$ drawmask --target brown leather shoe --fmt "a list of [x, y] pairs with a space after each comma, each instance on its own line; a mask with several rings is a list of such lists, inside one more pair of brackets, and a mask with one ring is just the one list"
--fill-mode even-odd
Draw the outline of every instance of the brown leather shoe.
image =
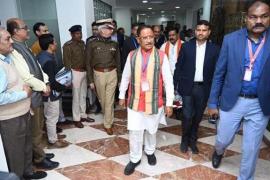
[[78, 128], [83, 128], [84, 126], [81, 121], [74, 121], [74, 125]]
[[81, 118], [81, 122], [88, 122], [91, 123], [96, 121], [92, 118], [89, 117], [85, 118]]
[[113, 135], [113, 129], [111, 128], [104, 128], [107, 134], [109, 135]]
[[61, 148], [67, 147], [69, 144], [69, 143], [63, 140], [58, 140], [54, 143], [48, 143], [49, 145], [48, 144], [48, 149], [52, 149]]
[[67, 137], [66, 136], [65, 134], [57, 134], [57, 138], [59, 139], [63, 139]]

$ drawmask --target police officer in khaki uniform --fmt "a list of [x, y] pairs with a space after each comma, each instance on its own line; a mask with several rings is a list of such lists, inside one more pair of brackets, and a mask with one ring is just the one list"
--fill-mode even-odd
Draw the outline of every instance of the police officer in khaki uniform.
[[72, 93], [73, 97], [72, 104], [72, 113], [73, 117], [74, 125], [79, 128], [83, 128], [85, 126], [81, 123], [84, 121], [89, 122], [94, 122], [94, 119], [87, 117], [86, 110], [86, 104], [87, 84], [86, 73], [85, 50], [85, 44], [83, 40], [82, 42], [82, 36], [81, 25], [73, 25], [69, 30], [71, 34], [72, 39], [64, 44], [63, 49], [63, 63], [66, 68], [71, 69], [72, 73]]
[[94, 39], [87, 43], [86, 52], [87, 71], [88, 75], [88, 80], [90, 84], [91, 89], [96, 89], [97, 95], [99, 99], [104, 115], [104, 127], [108, 135], [112, 135], [113, 133], [112, 127], [114, 115], [114, 99], [117, 83], [120, 78], [120, 54], [119, 50], [118, 43], [111, 40], [111, 36], [115, 27], [112, 24], [112, 19], [103, 19], [96, 22], [98, 26], [99, 35]]

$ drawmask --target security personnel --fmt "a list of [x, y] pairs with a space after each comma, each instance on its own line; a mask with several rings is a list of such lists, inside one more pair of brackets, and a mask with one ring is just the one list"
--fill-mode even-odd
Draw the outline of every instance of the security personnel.
[[112, 127], [114, 115], [114, 99], [117, 83], [120, 78], [120, 55], [119, 48], [117, 43], [111, 40], [111, 36], [115, 27], [112, 24], [112, 19], [97, 20], [98, 29], [99, 33], [97, 37], [87, 43], [86, 52], [87, 74], [91, 89], [96, 89], [97, 94], [104, 114], [104, 128], [108, 135], [112, 135], [113, 133]]
[[86, 112], [86, 105], [87, 83], [86, 74], [85, 51], [85, 44], [83, 40], [82, 42], [82, 29], [81, 25], [74, 25], [69, 29], [72, 39], [64, 44], [63, 49], [63, 63], [66, 68], [71, 69], [72, 73], [72, 93], [73, 97], [72, 104], [72, 113], [73, 117], [74, 125], [79, 128], [83, 128], [84, 126], [81, 121], [92, 122], [94, 122], [94, 119], [88, 118]]

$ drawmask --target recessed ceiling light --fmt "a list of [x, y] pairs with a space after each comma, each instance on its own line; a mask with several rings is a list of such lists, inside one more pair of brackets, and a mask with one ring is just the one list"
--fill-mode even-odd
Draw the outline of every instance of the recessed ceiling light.
[[166, 11], [161, 11], [161, 13], [164, 13]]
[[138, 14], [144, 16], [147, 14], [144, 13], [142, 14]]
[[174, 8], [178, 9], [181, 7], [177, 6]]
[[147, 0], [143, 0], [142, 3], [148, 3], [148, 1]]
[[152, 7], [147, 8], [150, 10], [152, 10]]

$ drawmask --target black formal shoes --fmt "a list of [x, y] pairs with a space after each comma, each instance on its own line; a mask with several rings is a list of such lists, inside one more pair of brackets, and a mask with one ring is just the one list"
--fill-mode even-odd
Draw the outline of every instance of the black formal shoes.
[[35, 163], [35, 166], [40, 169], [49, 170], [56, 168], [60, 165], [59, 164], [58, 162], [51, 161], [50, 159], [44, 158], [41, 162], [37, 163]]
[[47, 173], [43, 171], [37, 171], [35, 172], [30, 173], [32, 174], [27, 174], [23, 175], [24, 178], [28, 180], [29, 179], [41, 179], [46, 177], [47, 175]]
[[46, 153], [45, 156], [45, 158], [50, 159], [54, 158], [55, 155], [52, 153]]
[[223, 155], [224, 154], [218, 155], [215, 150], [212, 156], [212, 165], [214, 168], [218, 168], [221, 162]]
[[141, 163], [141, 160], [140, 160], [136, 163], [134, 163], [130, 161], [126, 166], [124, 170], [124, 174], [127, 175], [131, 175], [134, 171], [137, 166]]
[[148, 160], [148, 164], [154, 166], [152, 165], [156, 165], [157, 161], [155, 156], [154, 153], [152, 155], [148, 155], [146, 154]]

